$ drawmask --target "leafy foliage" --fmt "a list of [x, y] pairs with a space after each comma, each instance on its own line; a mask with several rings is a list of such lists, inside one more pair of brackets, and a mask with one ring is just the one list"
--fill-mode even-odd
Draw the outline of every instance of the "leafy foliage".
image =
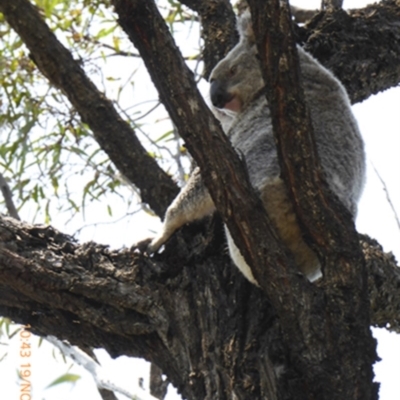
[[[72, 218], [79, 213], [85, 214], [86, 207], [94, 202], [104, 203], [104, 218], [113, 217], [113, 199], [118, 198], [126, 205], [126, 215], [130, 214], [135, 207], [132, 198], [137, 202], [138, 198], [131, 195], [137, 191], [125, 181], [93, 138], [91, 132], [63, 94], [51, 85], [46, 78], [40, 74], [23, 43], [4, 21], [1, 15], [0, 72], [0, 171], [8, 181], [19, 211], [24, 214], [24, 219], [47, 223], [51, 222], [53, 214], [61, 212]], [[172, 128], [136, 52], [118, 25], [109, 1], [65, 0], [34, 0], [36, 5], [50, 28], [80, 63], [89, 77], [106, 96], [112, 100], [123, 118], [129, 122], [152, 156], [156, 158], [182, 182], [187, 175], [186, 152]], [[179, 33], [183, 22], [194, 17], [180, 3], [171, 0], [158, 2], [172, 31]], [[187, 59], [198, 59], [192, 54]], [[195, 68], [198, 64], [195, 60], [192, 64]]]

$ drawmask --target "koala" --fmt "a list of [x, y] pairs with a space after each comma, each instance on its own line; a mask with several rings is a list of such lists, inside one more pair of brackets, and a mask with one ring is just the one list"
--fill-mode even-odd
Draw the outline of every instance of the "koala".
[[[264, 83], [258, 59], [254, 34], [252, 30], [250, 13], [246, 12], [238, 20], [238, 28], [240, 35], [240, 41], [214, 68], [210, 77], [210, 94], [213, 112], [220, 121], [224, 131], [230, 139], [233, 146], [245, 160], [251, 183], [258, 192], [271, 221], [280, 238], [292, 254], [297, 267], [308, 279], [313, 280], [319, 273], [319, 262], [315, 254], [305, 242], [285, 186], [280, 176], [280, 170], [269, 109], [264, 93]], [[365, 174], [365, 162], [364, 145], [345, 90], [341, 83], [315, 59], [301, 48], [297, 47], [305, 99], [310, 113], [314, 131], [317, 149], [325, 176], [330, 188], [355, 218], [357, 210], [357, 203], [361, 195]], [[148, 247], [148, 253], [155, 252], [182, 225], [201, 218], [214, 212], [215, 206], [201, 178], [200, 171], [197, 167], [193, 172], [188, 182], [169, 207], [166, 213], [162, 230], [151, 242]], [[233, 261], [249, 281], [257, 285], [255, 278], [231, 236], [229, 230], [225, 227], [229, 252]]]

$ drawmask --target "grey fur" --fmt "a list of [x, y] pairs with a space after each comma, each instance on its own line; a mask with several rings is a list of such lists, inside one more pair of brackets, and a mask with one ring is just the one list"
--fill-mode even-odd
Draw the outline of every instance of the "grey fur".
[[[211, 99], [220, 109], [214, 108], [215, 114], [220, 120], [225, 132], [230, 138], [233, 145], [245, 158], [251, 182], [259, 191], [265, 207], [282, 240], [293, 254], [299, 269], [311, 279], [318, 269], [319, 264], [315, 255], [302, 239], [302, 235], [284, 185], [280, 178], [280, 173], [269, 111], [265, 96], [260, 94], [264, 85], [258, 61], [256, 57], [256, 48], [250, 21], [250, 15], [247, 13], [239, 19], [240, 41], [214, 69], [211, 74]], [[363, 142], [345, 90], [339, 81], [326, 69], [302, 49], [298, 47], [302, 80], [306, 101], [312, 120], [318, 152], [329, 186], [355, 217], [364, 182], [365, 168], [365, 159]], [[162, 232], [152, 241], [148, 248], [149, 252], [154, 252], [171, 236], [174, 231], [184, 224], [214, 212], [215, 207], [207, 190], [201, 180], [200, 171], [196, 169], [186, 185], [168, 209], [166, 214]], [[250, 281], [257, 283], [226, 228], [229, 249], [232, 259]]]

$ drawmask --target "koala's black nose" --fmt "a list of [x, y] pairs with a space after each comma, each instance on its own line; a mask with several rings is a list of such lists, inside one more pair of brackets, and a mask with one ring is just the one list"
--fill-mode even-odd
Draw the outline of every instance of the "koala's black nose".
[[233, 95], [226, 91], [226, 90], [223, 84], [219, 80], [215, 80], [211, 82], [210, 89], [210, 95], [212, 103], [215, 107], [220, 108], [224, 108], [225, 104], [229, 102], [233, 97]]

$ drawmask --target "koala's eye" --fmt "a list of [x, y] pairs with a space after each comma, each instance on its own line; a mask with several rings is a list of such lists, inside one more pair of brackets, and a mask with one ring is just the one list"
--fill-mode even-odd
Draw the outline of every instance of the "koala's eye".
[[229, 73], [231, 77], [235, 75], [237, 72], [237, 68], [236, 66], [232, 66], [229, 71]]
[[258, 61], [262, 60], [261, 59], [258, 53], [256, 53], [255, 56]]

